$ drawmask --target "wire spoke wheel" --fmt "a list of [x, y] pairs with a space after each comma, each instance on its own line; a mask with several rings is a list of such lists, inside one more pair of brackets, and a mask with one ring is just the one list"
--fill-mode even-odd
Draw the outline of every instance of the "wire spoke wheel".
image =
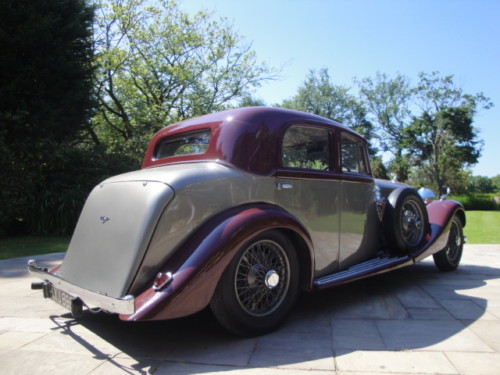
[[265, 316], [272, 312], [280, 305], [284, 298], [289, 287], [290, 281], [289, 263], [284, 250], [278, 243], [270, 240], [262, 240], [253, 244], [245, 250], [240, 259], [237, 268], [234, 285], [237, 298], [240, 305], [248, 314], [255, 316]]
[[442, 271], [452, 271], [458, 268], [461, 258], [464, 244], [463, 227], [462, 221], [456, 216], [453, 216], [448, 239], [446, 246], [440, 251], [433, 255], [435, 266]]
[[277, 230], [270, 230], [256, 236], [240, 248], [224, 272], [217, 286], [210, 304], [213, 313], [222, 326], [234, 333], [241, 336], [253, 336], [270, 332], [275, 329], [281, 324], [296, 301], [299, 293], [300, 277], [299, 259], [293, 244], [287, 236]]
[[458, 256], [460, 255], [463, 244], [463, 240], [461, 231], [458, 224], [454, 220], [451, 227], [450, 233], [447, 245], [445, 249], [448, 258], [452, 261], [456, 262]]

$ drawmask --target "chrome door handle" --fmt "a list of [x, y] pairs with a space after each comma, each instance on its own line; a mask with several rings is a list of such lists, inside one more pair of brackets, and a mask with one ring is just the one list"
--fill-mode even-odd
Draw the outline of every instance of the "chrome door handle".
[[289, 189], [293, 188], [293, 185], [288, 183], [278, 183], [277, 188], [278, 186], [278, 190]]

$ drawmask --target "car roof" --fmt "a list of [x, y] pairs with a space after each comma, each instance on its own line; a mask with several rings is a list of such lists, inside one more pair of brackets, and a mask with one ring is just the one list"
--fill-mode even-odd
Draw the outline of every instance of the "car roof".
[[[156, 133], [149, 145], [142, 164], [143, 168], [180, 162], [211, 160], [215, 160], [255, 174], [266, 175], [273, 173], [276, 164], [279, 141], [286, 128], [294, 124], [304, 124], [329, 127], [349, 133], [357, 138], [363, 139], [359, 134], [339, 123], [323, 117], [299, 111], [270, 107], [244, 107], [210, 114], [185, 120], [166, 127]], [[197, 131], [210, 128], [211, 138], [207, 151], [201, 154], [176, 156], [156, 160], [154, 156], [155, 148], [159, 141], [167, 137], [184, 133]]]

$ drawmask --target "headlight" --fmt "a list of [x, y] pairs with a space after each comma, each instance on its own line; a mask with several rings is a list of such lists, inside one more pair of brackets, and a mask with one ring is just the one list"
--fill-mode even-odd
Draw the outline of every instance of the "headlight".
[[421, 187], [418, 191], [418, 193], [427, 205], [431, 200], [435, 198], [435, 195], [433, 191], [427, 188], [423, 187]]

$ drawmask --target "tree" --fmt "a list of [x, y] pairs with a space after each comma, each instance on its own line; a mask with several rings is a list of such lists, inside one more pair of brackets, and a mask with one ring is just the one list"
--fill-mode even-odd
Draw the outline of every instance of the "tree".
[[492, 177], [491, 180], [495, 188], [495, 193], [500, 193], [500, 175], [495, 175], [497, 176]]
[[485, 176], [471, 176], [469, 183], [469, 193], [494, 193], [498, 191], [498, 189], [495, 185], [494, 180]]
[[404, 131], [405, 137], [403, 145], [412, 151], [409, 159], [413, 165], [419, 168], [427, 177], [428, 181], [436, 191], [440, 187], [448, 183], [452, 176], [460, 171], [465, 167], [476, 163], [480, 154], [479, 142], [473, 130], [472, 120], [466, 108], [448, 108], [432, 115], [424, 111], [420, 118], [416, 118]]
[[410, 105], [412, 96], [411, 86], [408, 78], [400, 74], [393, 78], [384, 73], [377, 72], [375, 78], [367, 77], [356, 81], [359, 88], [360, 97], [367, 108], [372, 121], [375, 125], [375, 129], [377, 133], [377, 139], [382, 150], [394, 154], [390, 164], [390, 169], [398, 181], [406, 181], [408, 177], [408, 163], [403, 154], [403, 148], [401, 144], [403, 137], [403, 130], [408, 124], [411, 119]]
[[420, 83], [413, 89], [415, 100], [422, 112], [419, 116], [414, 116], [412, 122], [403, 129], [401, 145], [408, 150], [408, 159], [412, 166], [420, 168], [428, 177], [432, 187], [437, 190], [441, 186], [446, 184], [455, 179], [456, 175], [465, 168], [474, 165], [477, 161], [481, 153], [482, 143], [477, 134], [477, 130], [473, 127], [473, 118], [479, 109], [491, 107], [492, 103], [481, 93], [474, 95], [464, 94], [462, 90], [454, 85], [453, 76], [447, 76], [441, 77], [436, 71], [430, 74], [420, 73]]
[[14, 152], [20, 152], [24, 148], [30, 150], [35, 146], [38, 150], [52, 147], [59, 142], [68, 140], [75, 136], [89, 119], [93, 108], [92, 25], [93, 9], [80, 0], [62, 0], [58, 1], [44, 0], [33, 1], [27, 0], [3, 0], [0, 7], [3, 20], [0, 33], [2, 49], [0, 64], [0, 121], [5, 132], [5, 140], [10, 145], [16, 145]]
[[0, 220], [4, 219], [4, 229], [11, 220], [28, 220], [30, 213], [37, 201], [37, 194], [46, 188], [46, 183], [50, 178], [47, 174], [47, 166], [53, 164], [59, 155], [57, 150], [74, 139], [89, 122], [94, 104], [92, 93], [93, 87], [93, 53], [92, 32], [93, 8], [87, 5], [84, 0], [5, 0], [0, 3], [1, 24], [0, 29], [0, 43], [2, 50], [0, 57], [0, 147], [2, 174], [0, 181], [1, 198], [0, 205]]
[[247, 95], [242, 98], [238, 104], [238, 107], [249, 107], [262, 106], [266, 106], [266, 102], [263, 100], [259, 98], [252, 97], [251, 95]]
[[174, 0], [110, 0], [100, 4], [97, 12], [96, 43], [98, 62], [98, 93], [100, 104], [99, 114], [93, 119], [94, 127], [88, 131], [95, 143], [104, 143], [112, 150], [126, 150], [131, 156], [140, 159], [152, 134], [168, 124], [191, 117], [223, 109], [250, 93], [250, 89], [273, 77], [275, 72], [265, 64], [258, 62], [250, 44], [245, 44], [225, 19], [214, 20], [210, 13], [200, 12], [193, 16], [181, 11]]
[[[318, 71], [311, 70], [305, 80], [299, 88], [297, 94], [291, 98], [283, 101], [281, 107], [308, 112], [334, 120], [352, 128], [361, 134], [369, 141], [372, 136], [372, 125], [366, 118], [366, 110], [356, 98], [349, 93], [349, 88], [333, 84], [327, 69], [323, 68]], [[372, 155], [376, 150], [370, 149]]]
[[476, 163], [481, 151], [482, 144], [473, 125], [473, 120], [478, 110], [490, 108], [493, 104], [481, 93], [473, 95], [467, 94], [454, 84], [453, 76], [442, 76], [437, 72], [431, 73], [420, 73], [418, 85], [412, 87], [408, 78], [400, 74], [393, 78], [379, 72], [374, 79], [367, 77], [357, 82], [360, 90], [360, 95], [373, 119], [382, 150], [391, 152], [394, 156], [390, 162], [390, 171], [395, 174], [399, 181], [406, 181], [411, 177], [413, 182], [429, 183], [436, 188], [441, 185], [452, 181], [456, 184], [464, 183], [465, 178], [458, 178], [462, 169]]
[[376, 157], [371, 158], [371, 166], [373, 175], [375, 178], [384, 179], [389, 179], [389, 177], [387, 169], [383, 163], [381, 155]]

